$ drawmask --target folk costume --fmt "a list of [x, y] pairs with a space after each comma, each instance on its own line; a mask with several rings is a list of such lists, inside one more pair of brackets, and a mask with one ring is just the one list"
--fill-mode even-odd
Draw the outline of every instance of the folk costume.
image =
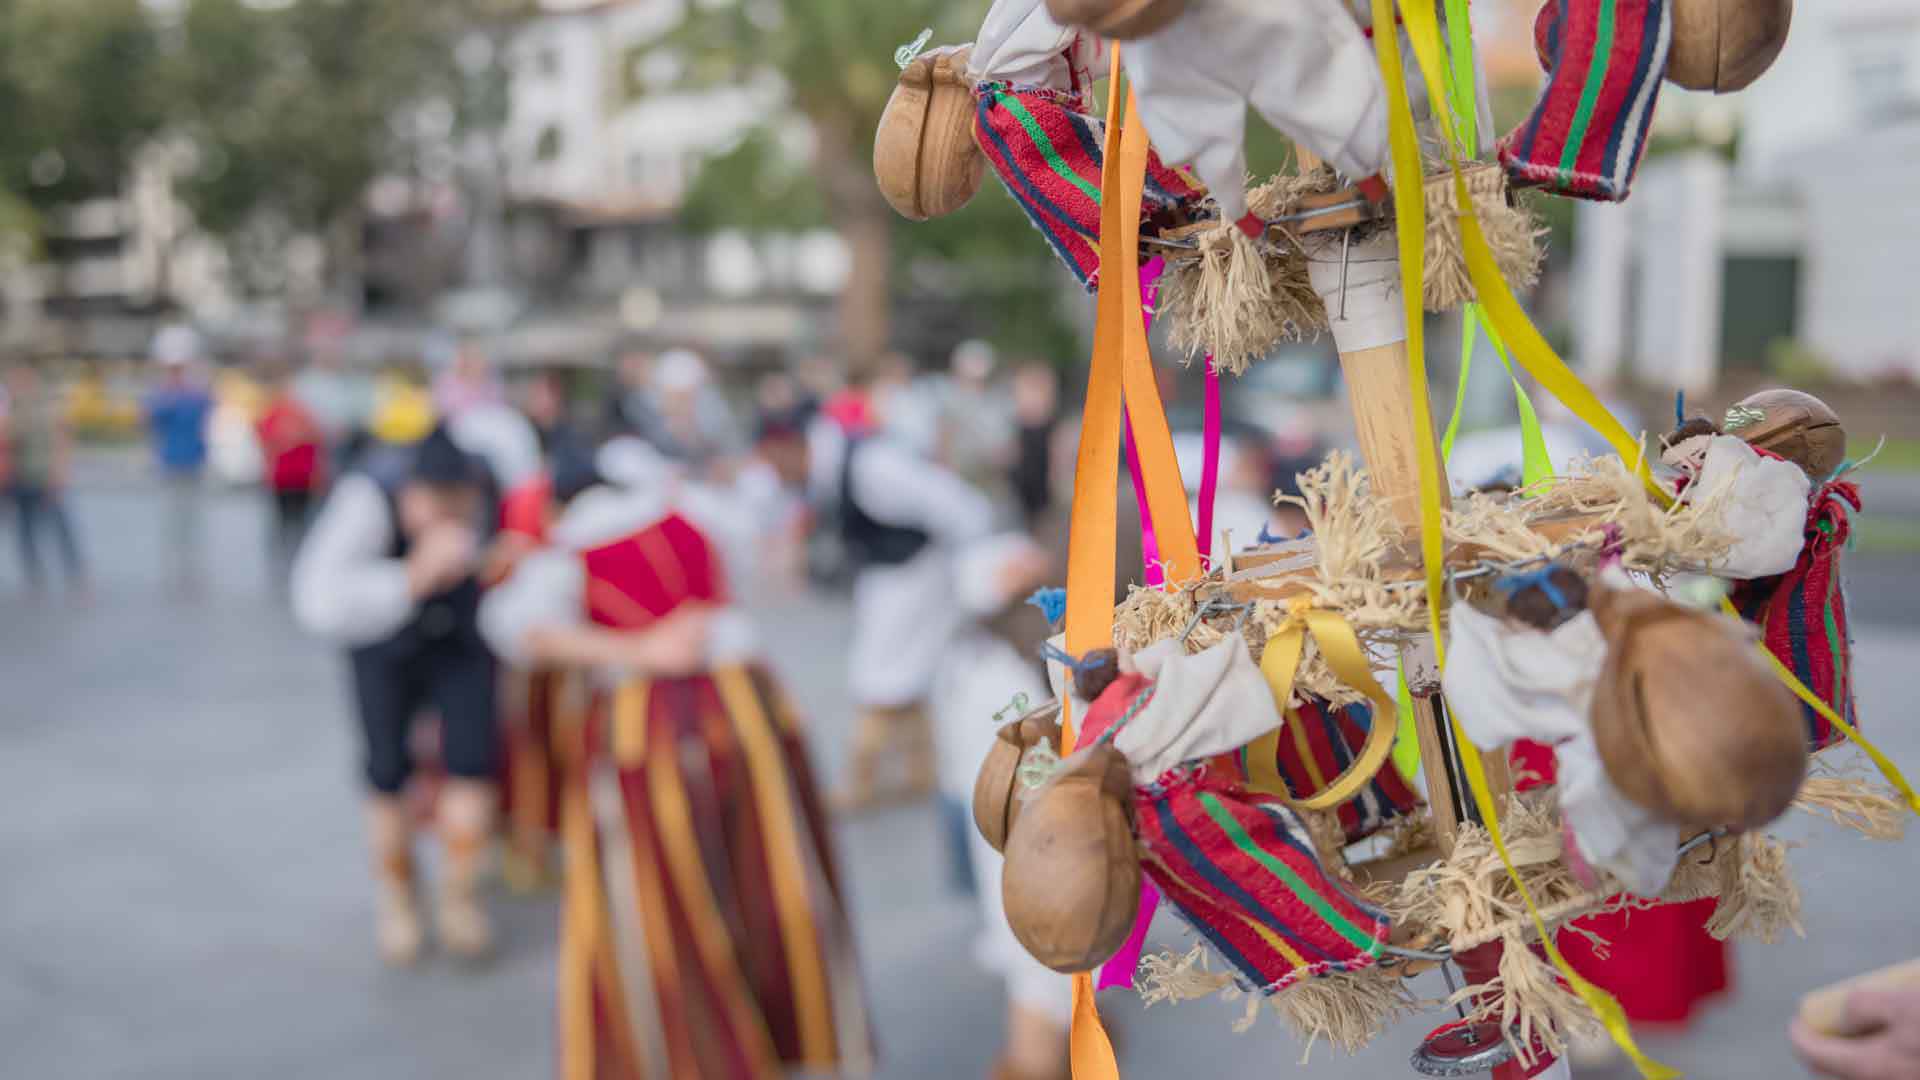
[[[458, 446], [443, 428], [412, 447], [376, 447], [338, 482], [298, 554], [291, 574], [294, 615], [305, 628], [346, 648], [363, 732], [370, 829], [377, 880], [377, 933], [383, 955], [392, 963], [412, 962], [424, 938], [416, 899], [410, 826], [400, 798], [415, 765], [408, 742], [417, 716], [430, 706], [441, 719], [441, 762], [449, 777], [440, 794], [435, 816], [447, 853], [437, 921], [443, 943], [458, 954], [477, 955], [490, 949], [491, 929], [477, 893], [494, 810], [496, 769], [496, 666], [477, 626], [481, 588], [475, 564], [456, 580], [422, 593], [409, 570], [423, 536], [406, 525], [401, 505], [413, 488], [481, 494], [492, 486], [485, 464]], [[436, 527], [463, 529], [468, 523], [448, 519]]]
[[[691, 500], [670, 496], [668, 483], [621, 491], [602, 482], [584, 485], [551, 528], [551, 547], [529, 556], [482, 606], [482, 629], [510, 664], [561, 659], [539, 645], [543, 633], [583, 634], [618, 648], [656, 636], [676, 620], [706, 615], [704, 663], [689, 673], [666, 674], [630, 664], [591, 671], [594, 698], [581, 723], [559, 734], [566, 770], [562, 803], [566, 877], [560, 977], [560, 1066], [566, 1080], [676, 1076], [771, 1077], [790, 1069], [859, 1074], [871, 1060], [868, 1022], [824, 818], [793, 710], [757, 657], [751, 624], [731, 603], [725, 559]], [[580, 487], [556, 464], [556, 494]]]
[[849, 652], [849, 692], [859, 713], [848, 795], [851, 805], [869, 804], [878, 797], [880, 757], [895, 746], [905, 748], [907, 794], [928, 794], [935, 785], [933, 744], [925, 704], [958, 623], [954, 594], [954, 554], [960, 544], [986, 536], [993, 522], [990, 500], [947, 469], [885, 437], [848, 432], [834, 423], [817, 423], [810, 432], [810, 484], [817, 496], [838, 506], [841, 539], [857, 571], [853, 591], [853, 629]]

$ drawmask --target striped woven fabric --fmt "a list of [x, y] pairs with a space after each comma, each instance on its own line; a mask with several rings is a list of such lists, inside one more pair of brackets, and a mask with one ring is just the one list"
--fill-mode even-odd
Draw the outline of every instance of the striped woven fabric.
[[1390, 926], [1384, 913], [1361, 902], [1324, 871], [1297, 815], [1276, 798], [1254, 795], [1209, 767], [1169, 777], [1136, 793], [1136, 825], [1146, 852], [1144, 864], [1150, 877], [1188, 923], [1204, 936], [1249, 986], [1273, 994], [1301, 979], [1372, 966], [1388, 938]]
[[[977, 86], [976, 139], [1001, 180], [1059, 256], [1089, 291], [1097, 287], [1104, 124], [1085, 110], [1085, 97], [1072, 92], [1016, 86], [1000, 82], [983, 82]], [[1205, 194], [1199, 184], [1181, 171], [1165, 167], [1154, 154], [1149, 159], [1142, 220], [1177, 207], [1195, 208]]]
[[[1339, 776], [1352, 764], [1372, 727], [1372, 708], [1364, 702], [1338, 708], [1322, 700], [1308, 697], [1300, 708], [1289, 710], [1279, 741], [1276, 762], [1278, 772], [1294, 799], [1307, 798], [1325, 788], [1331, 779]], [[1387, 764], [1358, 796], [1337, 808], [1338, 817], [1350, 843], [1366, 838], [1419, 805], [1421, 800], [1391, 763]], [[1244, 759], [1250, 748], [1242, 748], [1241, 776], [1252, 775]]]
[[[1781, 576], [1738, 583], [1731, 598], [1743, 617], [1760, 625], [1765, 646], [1802, 681], [1809, 689], [1851, 725], [1858, 725], [1851, 674], [1851, 646], [1840, 560], [1851, 530], [1851, 514], [1863, 507], [1856, 483], [1831, 480], [1817, 492], [1807, 521], [1806, 542], [1795, 568]], [[1803, 702], [1810, 747], [1816, 750], [1832, 745], [1842, 737], [1825, 718]]]
[[1665, 69], [1671, 36], [1669, 0], [1553, 0], [1554, 14], [1541, 36], [1542, 52], [1549, 58], [1547, 78], [1532, 113], [1498, 145], [1501, 161], [1515, 184], [1542, 186], [1562, 195], [1608, 201], [1625, 200], [1643, 151]]

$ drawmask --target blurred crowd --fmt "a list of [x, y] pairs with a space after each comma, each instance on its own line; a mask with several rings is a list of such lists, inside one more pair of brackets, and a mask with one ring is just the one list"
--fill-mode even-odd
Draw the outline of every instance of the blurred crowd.
[[[1004, 1076], [1063, 1076], [1070, 1003], [1067, 981], [1037, 964], [1012, 938], [999, 911], [998, 859], [967, 819], [974, 772], [1013, 702], [1050, 697], [1038, 657], [1053, 627], [1029, 598], [1064, 581], [1065, 520], [1077, 433], [1054, 364], [1004, 360], [985, 342], [966, 341], [932, 365], [895, 354], [850, 377], [826, 357], [739, 366], [690, 346], [625, 348], [604, 364], [498, 369], [480, 341], [454, 344], [429, 364], [364, 371], [327, 352], [220, 366], [192, 328], [161, 330], [131, 377], [57, 380], [28, 362], [9, 366], [0, 411], [0, 466], [28, 583], [41, 590], [57, 555], [78, 594], [88, 590], [87, 546], [66, 506], [75, 438], [142, 439], [160, 490], [168, 576], [184, 596], [204, 587], [204, 519], [212, 492], [256, 488], [264, 502], [271, 583], [303, 627], [346, 653], [362, 741], [375, 885], [375, 943], [391, 963], [414, 963], [434, 929], [453, 956], [484, 955], [493, 944], [479, 870], [501, 835], [510, 882], [535, 886], [579, 858], [560, 859], [558, 792], [569, 784], [548, 677], [555, 670], [612, 672], [587, 680], [597, 694], [633, 678], [723, 681], [734, 656], [750, 654], [752, 608], [808, 587], [847, 592], [853, 615], [845, 675], [852, 735], [841, 787], [822, 800], [843, 812], [933, 798], [947, 819], [955, 886], [975, 893], [983, 909], [981, 960], [1007, 979]], [[1312, 434], [1228, 420], [1214, 521], [1239, 543], [1300, 532], [1299, 515], [1269, 500], [1314, 453]], [[599, 550], [676, 536], [677, 521], [712, 552], [718, 571], [703, 585], [678, 551], [674, 583], [593, 577]], [[444, 845], [431, 919], [424, 917], [413, 840], [422, 805]], [[715, 880], [711, 902], [752, 915], [775, 901], [737, 882]], [[1201, 420], [1176, 408], [1176, 426], [1198, 498]], [[643, 597], [651, 615], [629, 624], [599, 608], [596, 589]], [[795, 791], [811, 790], [802, 748], [790, 766]], [[746, 1005], [778, 1017], [786, 1006], [758, 994]], [[831, 878], [830, 841], [807, 839]], [[823, 901], [814, 919], [829, 928], [837, 903]], [[843, 1033], [842, 1061], [856, 1060], [855, 1035]]]

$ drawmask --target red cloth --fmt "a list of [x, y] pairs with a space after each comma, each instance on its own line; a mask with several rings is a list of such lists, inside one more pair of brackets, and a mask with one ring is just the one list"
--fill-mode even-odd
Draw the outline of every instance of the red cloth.
[[[1658, 906], [1651, 909], [1590, 916], [1577, 920], [1577, 925], [1599, 935], [1609, 943], [1604, 958], [1581, 934], [1563, 931], [1556, 938], [1561, 951], [1579, 974], [1615, 995], [1634, 1024], [1688, 1024], [1697, 1008], [1732, 988], [1728, 945], [1705, 932], [1718, 902], [1711, 897], [1696, 902]], [[1512, 754], [1517, 787], [1524, 790], [1551, 782], [1557, 773], [1551, 748], [1521, 741]]]
[[705, 535], [677, 513], [628, 535], [582, 553], [587, 580], [585, 600], [589, 616], [595, 624], [619, 630], [640, 630], [687, 603], [718, 604], [726, 602], [727, 592], [720, 560]]
[[508, 491], [501, 500], [501, 531], [516, 533], [543, 545], [547, 542], [547, 524], [548, 512], [552, 499], [552, 485], [550, 477], [544, 472]]
[[319, 487], [323, 480], [323, 447], [318, 426], [311, 415], [298, 401], [289, 396], [279, 396], [272, 401], [256, 423], [256, 431], [267, 465], [267, 480], [272, 490], [279, 492], [310, 491]]

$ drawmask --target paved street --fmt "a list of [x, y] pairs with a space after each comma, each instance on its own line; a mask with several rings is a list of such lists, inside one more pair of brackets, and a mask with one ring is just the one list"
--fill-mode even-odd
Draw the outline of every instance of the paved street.
[[[218, 498], [210, 520], [206, 591], [186, 599], [162, 585], [158, 498], [125, 479], [84, 492], [78, 507], [98, 577], [92, 603], [22, 599], [9, 527], [0, 558], [0, 881], [0, 1076], [54, 1080], [537, 1079], [551, 1074], [554, 900], [499, 898], [505, 948], [487, 969], [468, 973], [432, 957], [416, 971], [387, 972], [374, 957], [344, 681], [336, 659], [299, 635], [267, 588], [261, 505], [243, 494]], [[937, 818], [922, 807], [842, 826], [887, 1077], [982, 1077], [995, 1044], [1000, 991], [971, 964], [972, 904], [948, 893]], [[1807, 939], [1739, 949], [1737, 996], [1686, 1038], [1649, 1034], [1650, 1049], [1697, 1078], [1753, 1080], [1801, 1075], [1786, 1054], [1784, 1028], [1798, 994], [1851, 972], [1920, 954], [1920, 841], [1876, 846], [1802, 821], [1787, 830], [1807, 843], [1794, 856], [1806, 890]], [[1310, 1075], [1331, 1078], [1395, 1078], [1433, 1014], [1407, 1021], [1357, 1060], [1318, 1048], [1309, 1069], [1295, 1067], [1301, 1051], [1270, 1018], [1241, 1036], [1230, 1030], [1239, 1009], [1215, 1002], [1141, 1011], [1127, 993], [1108, 996], [1129, 1077]], [[1904, 678], [1920, 645], [1920, 557], [1861, 556], [1855, 571], [1863, 711], [1889, 751], [1920, 775], [1920, 743]], [[813, 716], [817, 757], [831, 777], [841, 756], [843, 608], [817, 598], [769, 605], [761, 617], [776, 663]]]

